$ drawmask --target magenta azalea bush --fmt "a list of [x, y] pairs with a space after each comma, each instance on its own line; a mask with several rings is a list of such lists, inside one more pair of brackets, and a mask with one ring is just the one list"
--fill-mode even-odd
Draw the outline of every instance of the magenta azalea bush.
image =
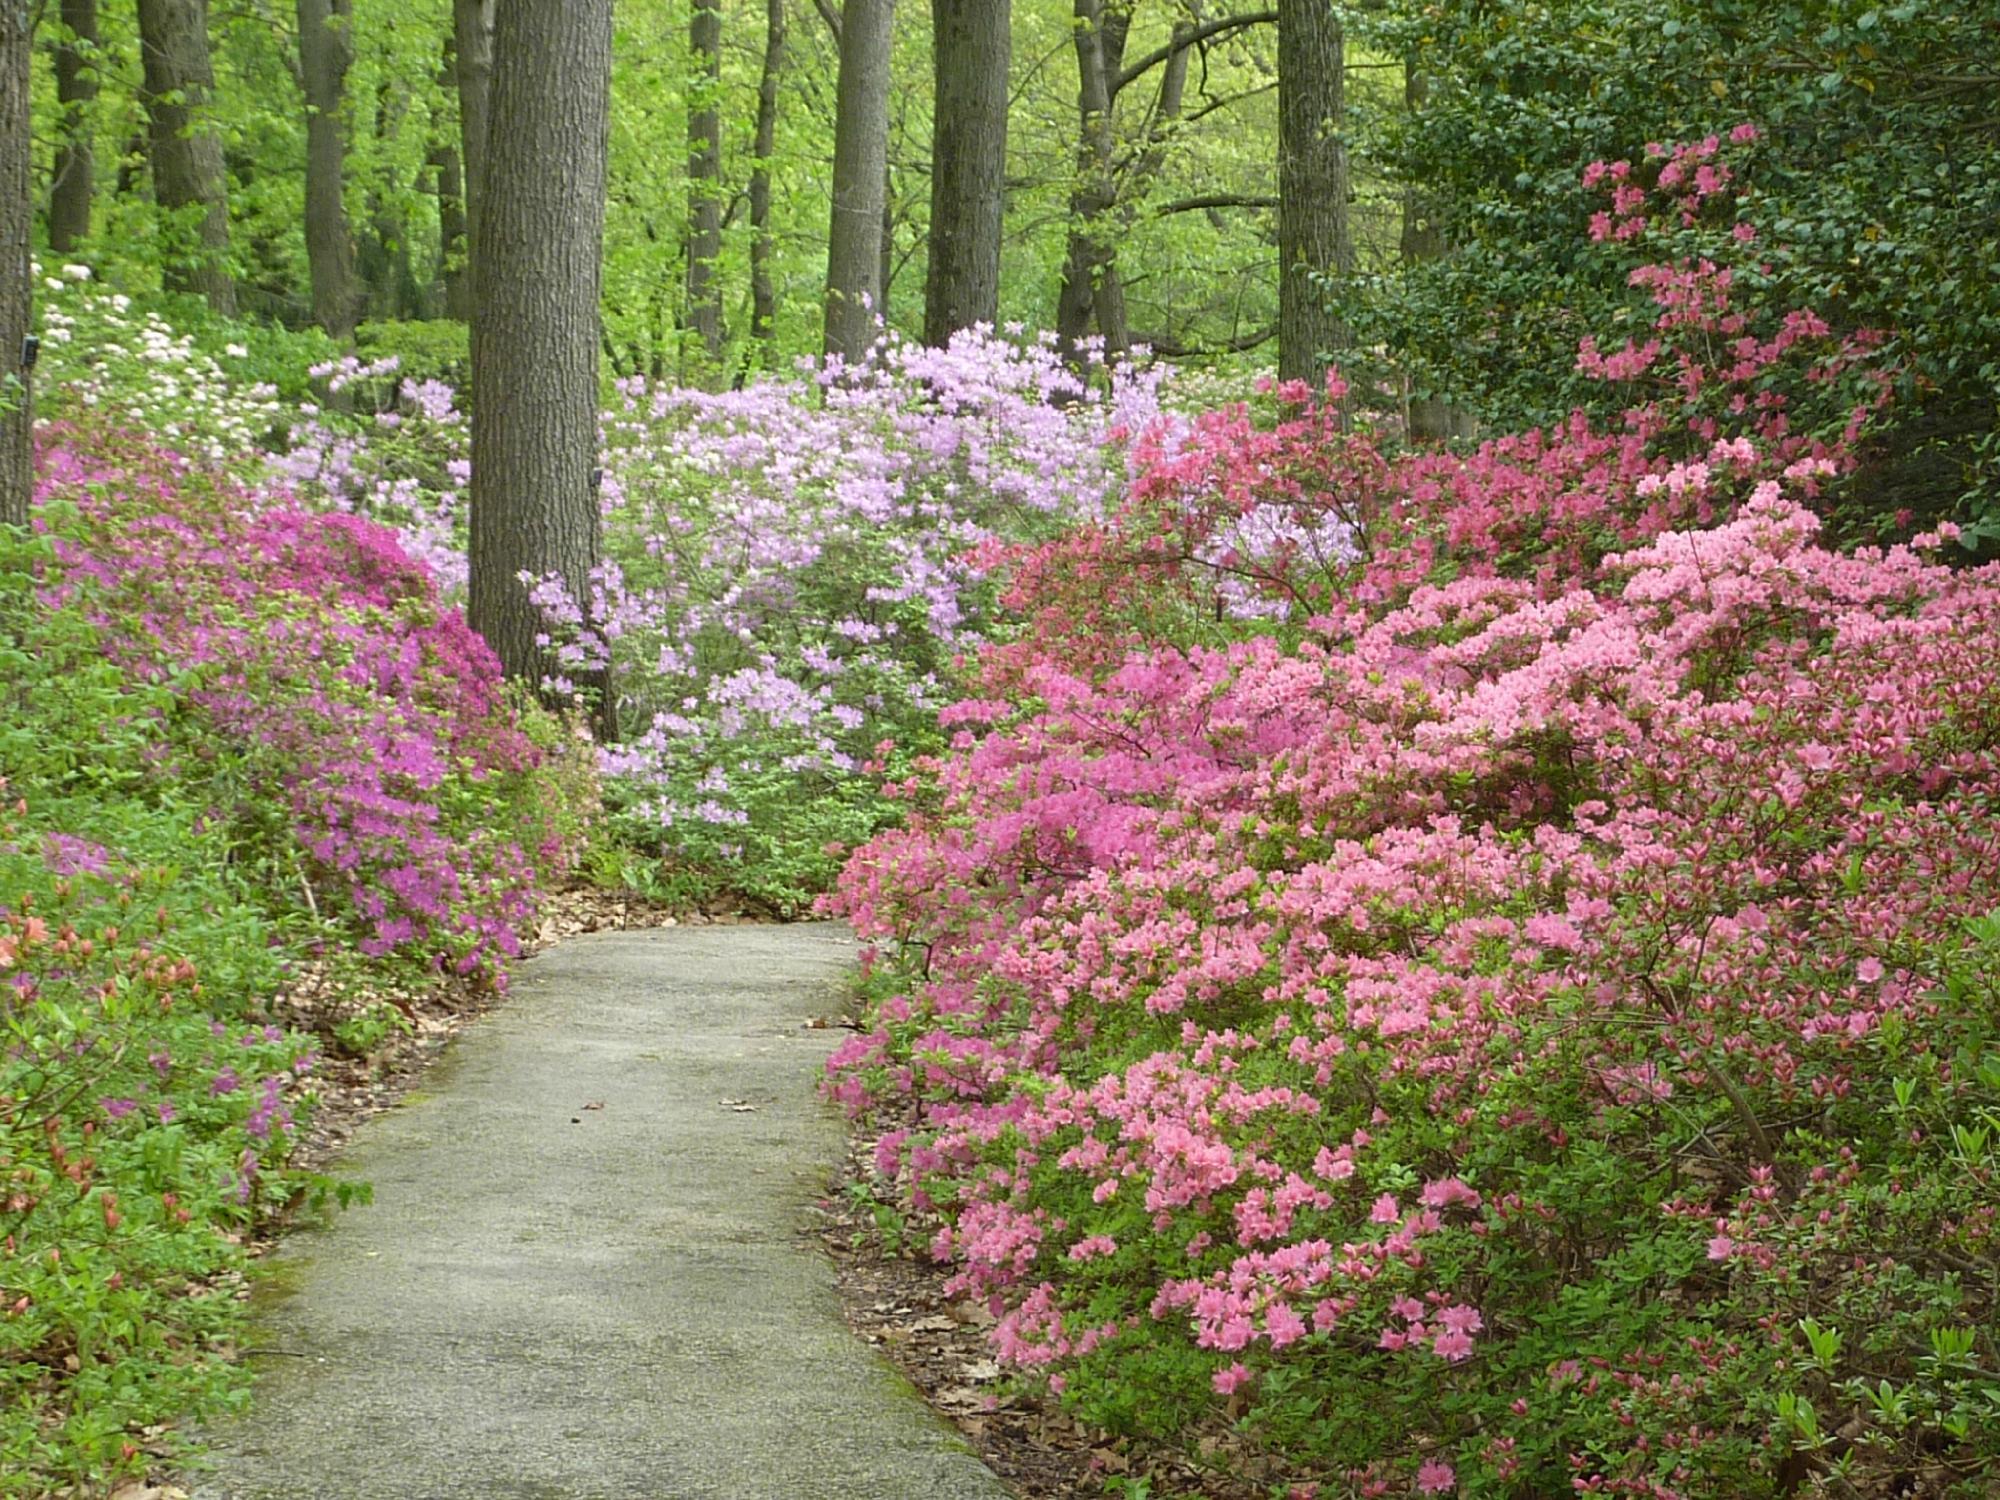
[[127, 433], [100, 437], [73, 429], [45, 444], [39, 487], [60, 563], [45, 592], [54, 605], [82, 586], [114, 661], [141, 680], [174, 681], [181, 711], [196, 716], [198, 731], [163, 774], [195, 782], [216, 799], [210, 814], [236, 827], [286, 898], [299, 888], [370, 957], [398, 956], [499, 982], [540, 891], [560, 883], [578, 851], [589, 789], [562, 769], [565, 735], [504, 692], [496, 659], [442, 596], [436, 577], [383, 526], [360, 518], [305, 510], [282, 496], [240, 487]]
[[[1141, 436], [1130, 499], [1101, 521], [1014, 556], [1012, 598], [1029, 627], [983, 655], [971, 696], [944, 712], [955, 743], [894, 786], [908, 817], [853, 855], [830, 906], [873, 942], [870, 1026], [833, 1060], [832, 1092], [885, 1127], [877, 1162], [938, 1225], [933, 1250], [995, 1315], [997, 1353], [1099, 1425], [1189, 1442], [1234, 1419], [1246, 1472], [1303, 1495], [1759, 1497], [1799, 1493], [1987, 1495], [2000, 1469], [2000, 678], [2000, 569], [1954, 569], [1948, 534], [1843, 553], [1824, 542], [1819, 511], [1851, 462], [1844, 435], [1794, 431], [1778, 378], [1867, 378], [1867, 341], [1835, 349], [1808, 316], [1765, 338], [1713, 264], [1670, 263], [1655, 277], [1662, 344], [1607, 377], [1644, 379], [1672, 353], [1676, 379], [1640, 390], [1622, 431], [1566, 430], [1493, 440], [1471, 455], [1385, 455], [1298, 389], [1273, 420], [1228, 410]], [[1663, 151], [1673, 198], [1710, 158]]]

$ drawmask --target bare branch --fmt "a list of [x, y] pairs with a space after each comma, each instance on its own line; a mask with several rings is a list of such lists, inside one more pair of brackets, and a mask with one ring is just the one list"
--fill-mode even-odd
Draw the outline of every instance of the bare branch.
[[1114, 98], [1128, 85], [1177, 53], [1227, 33], [1261, 24], [1276, 23], [1276, 11], [1261, 11], [1221, 17], [1177, 33], [1169, 42], [1124, 67], [1110, 83], [1110, 93]]

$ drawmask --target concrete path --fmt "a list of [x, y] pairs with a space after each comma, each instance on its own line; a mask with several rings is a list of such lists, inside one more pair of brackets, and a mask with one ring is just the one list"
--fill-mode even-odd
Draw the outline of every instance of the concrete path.
[[800, 1234], [805, 1208], [840, 1151], [840, 1124], [814, 1097], [816, 1072], [839, 1034], [801, 1025], [836, 1005], [833, 990], [855, 951], [841, 929], [826, 926], [693, 928], [580, 937], [524, 965], [510, 1003], [455, 1042], [417, 1096], [363, 1128], [342, 1169], [374, 1183], [375, 1202], [291, 1237], [273, 1258], [254, 1344], [268, 1349], [252, 1414], [215, 1432], [215, 1468], [193, 1482], [196, 1500], [954, 1500], [1004, 1500], [1006, 1489], [841, 1322], [829, 1267]]

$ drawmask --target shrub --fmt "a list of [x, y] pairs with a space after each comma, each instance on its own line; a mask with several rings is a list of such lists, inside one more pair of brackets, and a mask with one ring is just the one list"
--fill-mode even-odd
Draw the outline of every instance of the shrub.
[[[1175, 1439], [1236, 1414], [1267, 1478], [1335, 1494], [1779, 1496], [1810, 1482], [1981, 1495], [1995, 1472], [1994, 1111], [2000, 1104], [2000, 849], [1993, 816], [2000, 791], [2000, 569], [1954, 570], [1950, 527], [1902, 547], [1831, 551], [1812, 510], [1848, 459], [1725, 389], [1767, 387], [1768, 370], [1697, 367], [1703, 378], [1642, 399], [1618, 433], [1577, 421], [1454, 457], [1390, 458], [1290, 389], [1274, 422], [1232, 409], [1142, 439], [1131, 500], [1101, 523], [1018, 554], [1012, 594], [1029, 628], [983, 657], [971, 698], [944, 711], [956, 741], [894, 787], [909, 818], [854, 854], [832, 905], [874, 941], [870, 1028], [834, 1058], [831, 1088], [889, 1125], [878, 1163], [943, 1220], [934, 1249], [998, 1316], [997, 1349], [1096, 1423]], [[1817, 358], [1813, 335], [1771, 355]]]
[[35, 591], [55, 562], [48, 543], [0, 538], [0, 925], [0, 1496], [35, 1496], [62, 1482], [96, 1482], [145, 1467], [140, 1434], [227, 1405], [244, 1383], [226, 1349], [242, 1312], [224, 1278], [240, 1266], [242, 1233], [263, 1203], [286, 1200], [300, 1184], [285, 1166], [312, 1047], [257, 1020], [254, 1007], [281, 982], [281, 930], [233, 875], [228, 832], [204, 815], [202, 801], [157, 774], [163, 724], [176, 712], [170, 688], [137, 682], [106, 659], [104, 638], [83, 607], [46, 608]]
[[318, 515], [234, 484], [129, 435], [70, 430], [45, 450], [41, 491], [75, 507], [45, 510], [63, 567], [52, 597], [87, 582], [114, 658], [147, 680], [173, 681], [192, 732], [173, 746], [169, 775], [203, 789], [275, 891], [303, 890], [320, 912], [340, 921], [366, 955], [396, 954], [499, 980], [538, 890], [567, 872], [588, 810], [568, 800], [548, 761], [576, 750], [503, 691], [497, 661], [388, 530], [354, 517]]

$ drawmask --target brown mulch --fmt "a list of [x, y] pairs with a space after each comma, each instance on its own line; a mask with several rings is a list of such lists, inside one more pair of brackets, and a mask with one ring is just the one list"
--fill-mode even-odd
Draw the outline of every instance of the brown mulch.
[[[1096, 1500], [1115, 1477], [1145, 1481], [1156, 1500], [1268, 1500], [1270, 1487], [1230, 1478], [1192, 1454], [1155, 1447], [1087, 1428], [1066, 1412], [1052, 1394], [1001, 1370], [988, 1341], [995, 1320], [980, 1302], [945, 1295], [949, 1270], [929, 1258], [927, 1230], [891, 1244], [874, 1218], [872, 1189], [873, 1140], [857, 1133], [851, 1140], [845, 1174], [818, 1208], [817, 1238], [832, 1259], [847, 1320], [858, 1336], [879, 1349], [1023, 1500]], [[1196, 1452], [1221, 1454], [1234, 1445], [1221, 1432], [1201, 1438]]]

